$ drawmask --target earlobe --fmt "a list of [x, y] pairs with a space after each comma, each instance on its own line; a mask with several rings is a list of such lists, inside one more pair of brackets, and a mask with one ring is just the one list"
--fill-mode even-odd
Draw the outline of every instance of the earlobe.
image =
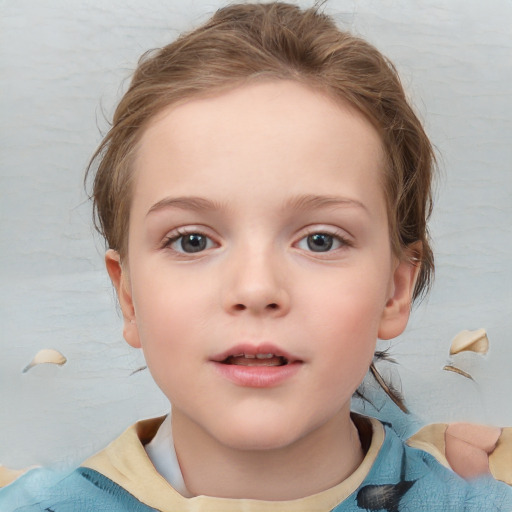
[[[381, 339], [391, 339], [399, 335], [405, 330], [409, 318], [415, 284], [417, 279], [420, 268], [420, 264], [416, 258], [407, 258], [398, 262], [393, 274], [391, 290], [390, 296], [385, 306], [379, 327], [378, 336]], [[415, 250], [416, 255], [419, 252]]]
[[128, 272], [127, 268], [121, 263], [119, 253], [114, 250], [110, 249], [106, 251], [105, 260], [107, 271], [116, 290], [123, 317], [123, 335], [128, 344], [135, 348], [140, 348], [141, 346], [136, 322], [136, 318]]

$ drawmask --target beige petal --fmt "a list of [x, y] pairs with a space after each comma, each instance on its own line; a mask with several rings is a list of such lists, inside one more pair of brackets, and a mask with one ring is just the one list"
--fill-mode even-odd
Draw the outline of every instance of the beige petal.
[[15, 480], [20, 476], [30, 469], [30, 468], [19, 470], [11, 469], [4, 466], [0, 464], [0, 488], [4, 487], [11, 483]]
[[67, 359], [58, 351], [54, 349], [42, 349], [36, 354], [31, 362], [23, 369], [23, 373], [27, 372], [28, 370], [37, 365], [45, 363], [49, 363], [53, 364], [62, 365], [66, 363]]
[[450, 351], [450, 355], [457, 354], [464, 351], [468, 351], [483, 354], [487, 354], [489, 347], [489, 341], [485, 329], [480, 329], [472, 331], [463, 330], [454, 337], [451, 343]]

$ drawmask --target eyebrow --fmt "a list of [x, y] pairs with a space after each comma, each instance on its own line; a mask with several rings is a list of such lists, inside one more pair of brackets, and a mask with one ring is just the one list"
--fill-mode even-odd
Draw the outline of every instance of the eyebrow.
[[301, 195], [291, 199], [287, 204], [288, 208], [299, 210], [310, 210], [326, 208], [351, 207], [359, 208], [367, 211], [367, 207], [360, 201], [355, 199], [336, 196], [312, 195], [307, 194], [305, 195]]
[[184, 196], [182, 197], [167, 197], [157, 202], [148, 210], [147, 215], [153, 212], [168, 208], [176, 208], [184, 210], [201, 211], [208, 211], [222, 209], [223, 205], [205, 198], [193, 196]]
[[[349, 207], [359, 208], [367, 211], [366, 206], [361, 202], [355, 199], [333, 196], [315, 195], [305, 194], [290, 199], [286, 204], [285, 209], [302, 210], [312, 210], [326, 208]], [[170, 208], [176, 208], [184, 210], [201, 211], [209, 211], [220, 210], [225, 208], [224, 204], [204, 198], [193, 196], [185, 196], [181, 197], [166, 197], [156, 203], [148, 210], [147, 215], [160, 210]]]

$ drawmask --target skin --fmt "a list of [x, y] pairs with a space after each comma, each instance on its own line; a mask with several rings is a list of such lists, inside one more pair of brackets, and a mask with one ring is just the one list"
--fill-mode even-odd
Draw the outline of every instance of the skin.
[[[127, 257], [123, 262], [112, 249], [106, 255], [107, 269], [117, 290], [124, 317], [124, 337], [129, 344], [143, 349], [152, 376], [171, 402], [175, 447], [190, 495], [202, 494], [222, 497], [285, 500], [308, 496], [337, 484], [355, 470], [363, 456], [357, 431], [349, 416], [351, 396], [364, 377], [372, 359], [377, 338], [389, 339], [401, 333], [406, 326], [417, 268], [406, 261], [399, 261], [392, 255], [382, 183], [383, 153], [379, 136], [371, 124], [355, 110], [302, 85], [284, 80], [247, 85], [211, 98], [194, 99], [159, 113], [144, 132], [137, 152]], [[270, 343], [299, 360], [297, 372], [277, 385], [264, 388], [238, 385], [220, 373], [212, 357], [242, 343], [253, 345]], [[194, 233], [208, 237], [205, 249], [195, 253], [185, 252], [180, 235]], [[326, 251], [311, 250], [307, 237], [316, 233], [334, 245]]]

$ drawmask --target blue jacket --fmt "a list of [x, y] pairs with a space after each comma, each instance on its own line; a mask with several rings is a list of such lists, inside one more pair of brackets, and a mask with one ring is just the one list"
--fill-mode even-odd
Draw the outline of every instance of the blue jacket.
[[0, 511], [5, 512], [146, 512], [157, 510], [163, 512], [229, 512], [233, 511], [254, 512], [300, 512], [347, 512], [380, 511], [395, 512], [452, 512], [456, 511], [477, 512], [493, 511], [512, 512], [512, 488], [492, 478], [483, 478], [469, 483], [436, 461], [432, 455], [406, 445], [389, 426], [372, 419], [367, 421], [373, 430], [372, 440], [361, 466], [347, 479], [331, 489], [298, 500], [270, 502], [255, 500], [224, 499], [205, 496], [185, 498], [176, 492], [156, 471], [147, 457], [143, 446], [160, 425], [162, 418], [137, 423], [108, 447], [66, 476], [46, 469], [33, 470], [0, 491]]

